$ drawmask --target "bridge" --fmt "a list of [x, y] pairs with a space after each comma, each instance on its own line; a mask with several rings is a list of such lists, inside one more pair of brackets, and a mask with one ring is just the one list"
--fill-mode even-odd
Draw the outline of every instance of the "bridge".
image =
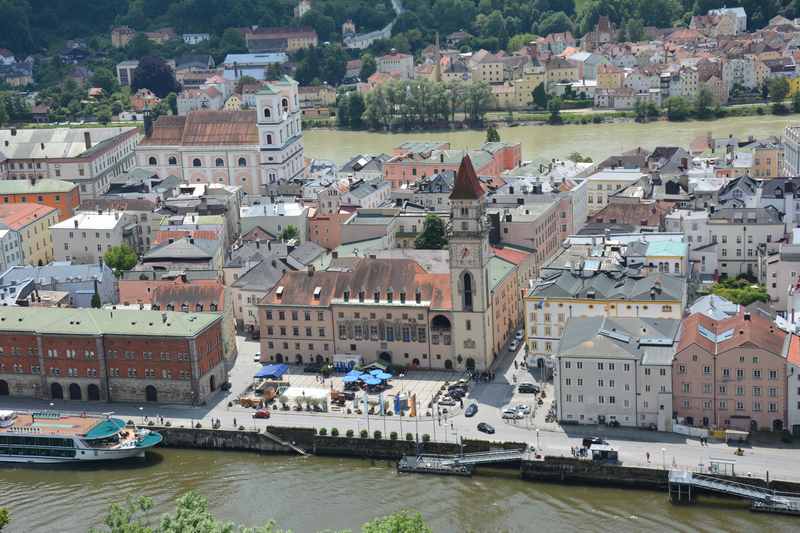
[[745, 499], [751, 502], [751, 511], [770, 512], [800, 515], [800, 494], [794, 493], [785, 493], [752, 484], [738, 482], [713, 476], [672, 469], [669, 476], [669, 490], [672, 503], [692, 503], [694, 499], [693, 491], [699, 489], [708, 492]]
[[424, 454], [403, 456], [398, 463], [397, 468], [399, 472], [420, 473], [432, 473], [437, 474], [470, 476], [477, 465], [521, 460], [526, 454], [526, 450], [495, 450], [486, 452], [479, 452], [457, 455], [438, 455]]

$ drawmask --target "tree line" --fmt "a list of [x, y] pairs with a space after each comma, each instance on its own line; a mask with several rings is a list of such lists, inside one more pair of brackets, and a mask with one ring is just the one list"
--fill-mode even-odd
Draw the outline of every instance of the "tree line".
[[340, 126], [356, 129], [366, 128], [382, 131], [410, 130], [428, 128], [448, 128], [457, 123], [458, 118], [471, 127], [481, 127], [484, 123], [485, 115], [494, 102], [494, 97], [488, 84], [484, 82], [433, 82], [426, 79], [418, 80], [392, 80], [375, 88], [364, 96], [357, 92], [345, 92], [339, 94], [336, 104], [337, 119]]

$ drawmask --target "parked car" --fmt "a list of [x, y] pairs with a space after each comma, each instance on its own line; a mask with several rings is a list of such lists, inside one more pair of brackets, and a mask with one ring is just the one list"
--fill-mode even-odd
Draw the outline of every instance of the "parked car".
[[226, 381], [220, 387], [221, 390], [224, 391], [228, 391], [231, 389], [232, 385], [231, 383]]
[[514, 352], [518, 349], [519, 345], [519, 344], [517, 340], [513, 340], [509, 346], [508, 349], [509, 352]]
[[466, 408], [465, 413], [464, 413], [466, 417], [472, 417], [478, 412], [478, 408], [477, 404], [473, 403]]
[[489, 434], [493, 434], [495, 433], [495, 429], [490, 425], [486, 423], [482, 422], [477, 425], [477, 427], [478, 431]]
[[518, 341], [522, 341], [524, 336], [524, 334], [523, 330], [518, 330], [515, 335], [515, 339]]
[[455, 406], [457, 402], [453, 399], [449, 397], [444, 397], [437, 402], [439, 405], [446, 406]]
[[260, 362], [261, 354], [262, 353], [258, 352], [254, 354], [254, 362]]
[[270, 418], [270, 414], [269, 410], [265, 409], [259, 409], [253, 413], [253, 418], [256, 419], [266, 419]]
[[594, 444], [608, 444], [605, 440], [598, 436], [593, 436], [589, 437], [583, 437], [582, 444], [584, 448], [590, 448]]
[[538, 385], [530, 383], [522, 383], [518, 385], [517, 390], [520, 393], [530, 393], [535, 394], [539, 393], [541, 389]]
[[518, 404], [516, 407], [517, 412], [523, 415], [528, 415], [532, 412], [530, 406], [523, 404]]

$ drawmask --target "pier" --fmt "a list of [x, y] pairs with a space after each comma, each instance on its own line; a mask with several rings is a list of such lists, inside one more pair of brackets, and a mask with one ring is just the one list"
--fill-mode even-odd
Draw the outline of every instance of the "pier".
[[424, 454], [403, 456], [399, 461], [397, 466], [398, 472], [417, 473], [427, 473], [445, 475], [452, 475], [471, 476], [476, 465], [517, 461], [523, 459], [526, 454], [526, 450], [495, 450], [491, 451], [454, 455], [434, 455]]
[[671, 501], [676, 504], [681, 503], [694, 503], [698, 491], [736, 497], [746, 500], [751, 501], [751, 510], [759, 512], [769, 512], [787, 514], [800, 515], [800, 494], [780, 492], [753, 484], [732, 481], [719, 477], [695, 473], [683, 470], [672, 470], [669, 476], [669, 492]]

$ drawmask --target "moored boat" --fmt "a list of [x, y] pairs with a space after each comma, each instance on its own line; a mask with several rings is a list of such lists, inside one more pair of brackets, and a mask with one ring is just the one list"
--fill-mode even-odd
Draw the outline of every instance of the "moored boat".
[[127, 427], [123, 420], [106, 415], [79, 415], [63, 414], [55, 411], [23, 412], [0, 410], [0, 462], [55, 463], [86, 461], [106, 461], [145, 456], [146, 451], [160, 443], [163, 437], [159, 434], [144, 428]]

